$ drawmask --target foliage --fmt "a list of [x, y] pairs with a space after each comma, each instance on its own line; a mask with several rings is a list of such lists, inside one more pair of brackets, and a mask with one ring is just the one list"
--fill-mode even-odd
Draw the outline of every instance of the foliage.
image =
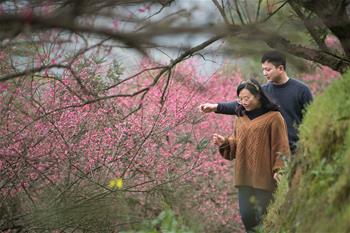
[[167, 210], [162, 211], [154, 220], [143, 223], [143, 225], [142, 230], [134, 231], [123, 232], [123, 231], [120, 233], [156, 233], [160, 232], [177, 233], [193, 233], [193, 232], [189, 230], [186, 226], [182, 225], [176, 217], [174, 212], [169, 209], [165, 209]]
[[349, 125], [350, 121], [350, 99], [348, 93], [350, 86], [350, 73], [346, 73], [341, 80], [336, 81], [322, 94], [315, 99], [314, 103], [310, 106], [303, 122], [300, 128], [300, 142], [301, 148], [296, 156], [296, 160], [294, 168], [295, 173], [290, 183], [290, 188], [286, 191], [285, 185], [281, 186], [277, 197], [278, 203], [270, 211], [274, 217], [265, 220], [265, 232], [347, 232], [349, 228], [349, 223], [346, 219], [350, 217], [349, 197], [350, 191], [349, 169], [350, 161], [349, 153], [350, 143], [350, 130]]

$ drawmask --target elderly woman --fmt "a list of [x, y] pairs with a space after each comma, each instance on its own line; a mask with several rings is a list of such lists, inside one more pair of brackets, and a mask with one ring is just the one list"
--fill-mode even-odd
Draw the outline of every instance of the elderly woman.
[[221, 155], [226, 159], [235, 159], [235, 185], [238, 189], [238, 195], [240, 212], [243, 223], [247, 232], [252, 231], [260, 222], [262, 217], [265, 213], [268, 205], [272, 198], [279, 176], [278, 172], [284, 165], [283, 157], [288, 158], [290, 154], [286, 124], [279, 110], [278, 106], [269, 99], [263, 91], [259, 83], [252, 78], [251, 80], [243, 82], [237, 87], [238, 104], [236, 110], [237, 114], [234, 131], [232, 136], [226, 137], [216, 134], [213, 135], [214, 143], [219, 146]]

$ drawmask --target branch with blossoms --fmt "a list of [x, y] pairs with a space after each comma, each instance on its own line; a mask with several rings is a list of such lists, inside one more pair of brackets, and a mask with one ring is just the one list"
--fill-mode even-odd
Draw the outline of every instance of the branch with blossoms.
[[[221, 36], [217, 36], [194, 47], [185, 51], [178, 57], [169, 64], [165, 66], [162, 66], [147, 68], [123, 80], [122, 81], [107, 88], [104, 90], [108, 90], [116, 87], [127, 81], [129, 81], [148, 71], [160, 69], [157, 75], [153, 78], [153, 82], [145, 87], [132, 93], [125, 93], [113, 95], [109, 95], [95, 98], [89, 100], [85, 100], [70, 87], [64, 83], [59, 79], [50, 76], [47, 78], [52, 78], [60, 82], [72, 93], [79, 98], [82, 102], [62, 107], [48, 111], [36, 118], [31, 122], [20, 129], [16, 132], [15, 136], [20, 133], [31, 125], [40, 120], [49, 116], [49, 115], [73, 108], [80, 108], [85, 106], [91, 104], [107, 100], [116, 98], [135, 97], [142, 93], [141, 100], [143, 100], [150, 89], [156, 85], [164, 74], [171, 71], [176, 65], [185, 60], [193, 56], [198, 52], [215, 42], [221, 38]], [[64, 68], [69, 70], [73, 75], [83, 89], [83, 90], [87, 90], [81, 83], [81, 81], [72, 69], [70, 65], [51, 65], [56, 68]], [[142, 101], [140, 101], [140, 104], [133, 110], [127, 114], [125, 118], [126, 118], [137, 111], [142, 108]], [[32, 72], [36, 72], [51, 67], [51, 66], [44, 66], [32, 70]], [[12, 75], [6, 79], [18, 77], [20, 76]], [[20, 73], [20, 75], [28, 74], [28, 71]], [[91, 48], [80, 51], [81, 54], [83, 51], [87, 51]], [[166, 90], [166, 87], [163, 91], [163, 96]], [[165, 97], [160, 97], [162, 99]]]

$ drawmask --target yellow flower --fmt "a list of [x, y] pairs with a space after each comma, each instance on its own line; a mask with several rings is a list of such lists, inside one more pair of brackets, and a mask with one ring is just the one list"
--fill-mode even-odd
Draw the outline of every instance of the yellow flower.
[[123, 179], [121, 178], [116, 178], [111, 180], [110, 179], [108, 186], [108, 187], [112, 189], [116, 188], [118, 189], [122, 189], [123, 185]]
[[121, 178], [117, 178], [116, 181], [116, 186], [118, 189], [122, 189], [123, 187], [123, 179]]
[[108, 187], [112, 189], [114, 188], [116, 184], [115, 179], [113, 179], [109, 181]]

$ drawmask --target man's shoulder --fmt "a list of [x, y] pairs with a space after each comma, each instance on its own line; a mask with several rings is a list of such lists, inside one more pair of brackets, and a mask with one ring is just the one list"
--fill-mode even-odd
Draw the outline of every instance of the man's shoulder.
[[272, 83], [268, 82], [261, 85], [261, 86], [263, 90], [265, 90], [269, 88], [270, 85], [271, 87], [271, 84]]
[[294, 78], [290, 78], [290, 84], [293, 86], [304, 89], [309, 89], [309, 87], [302, 81]]
[[[297, 91], [310, 91], [310, 89], [303, 81], [293, 78], [289, 78], [289, 79], [287, 83], [282, 85], [283, 89], [287, 92], [290, 90], [294, 92]], [[281, 86], [277, 86], [275, 85], [271, 82], [268, 82], [262, 85], [262, 89], [267, 92], [270, 92], [274, 90], [279, 88]]]

